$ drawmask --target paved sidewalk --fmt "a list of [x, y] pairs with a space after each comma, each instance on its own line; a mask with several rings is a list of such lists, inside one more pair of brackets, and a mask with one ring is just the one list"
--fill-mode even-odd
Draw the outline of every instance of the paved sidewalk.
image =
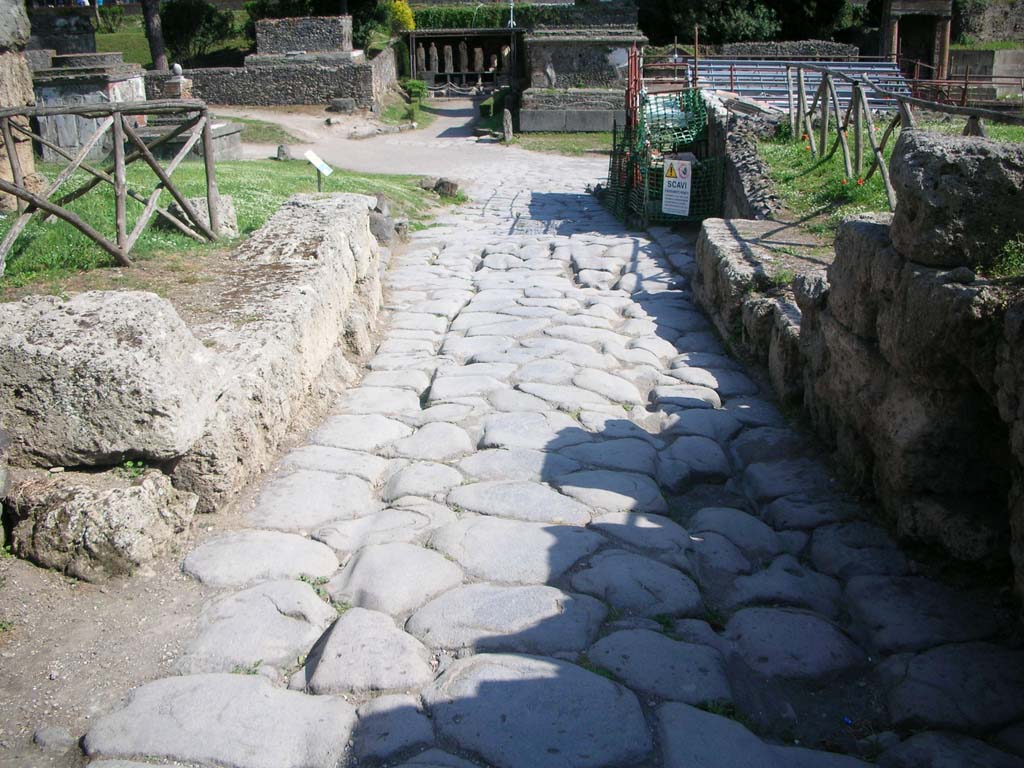
[[83, 742], [93, 759], [142, 759], [249, 768], [325, 768], [342, 763], [519, 768], [610, 766], [849, 767], [867, 764], [825, 749], [886, 759], [891, 766], [1022, 764], [966, 734], [1022, 745], [1024, 665], [1021, 653], [987, 641], [1005, 632], [1004, 618], [983, 596], [963, 594], [929, 580], [859, 508], [842, 498], [813, 445], [788, 426], [757, 380], [726, 355], [687, 291], [693, 244], [684, 236], [661, 233], [658, 243], [624, 230], [583, 189], [602, 175], [604, 162], [518, 154], [471, 179], [472, 202], [417, 235], [388, 271], [387, 329], [363, 379], [316, 431], [267, 478], [243, 529], [206, 542], [184, 559], [185, 571], [225, 592], [209, 606], [176, 676], [141, 687], [124, 708], [95, 723]]

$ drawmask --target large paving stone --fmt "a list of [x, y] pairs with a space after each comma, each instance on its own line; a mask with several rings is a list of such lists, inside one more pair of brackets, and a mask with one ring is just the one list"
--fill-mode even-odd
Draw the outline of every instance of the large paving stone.
[[782, 552], [782, 543], [775, 531], [760, 520], [741, 510], [724, 507], [710, 507], [699, 510], [688, 522], [688, 530], [693, 533], [714, 532], [727, 538], [748, 557], [757, 560], [769, 560]]
[[433, 742], [433, 726], [422, 710], [418, 696], [395, 694], [376, 697], [357, 709], [359, 720], [355, 733], [353, 751], [357, 760], [385, 760], [401, 752], [406, 752], [415, 747], [428, 745]]
[[307, 575], [316, 578], [330, 576], [338, 569], [338, 560], [334, 553], [325, 545], [294, 534], [254, 530], [228, 533], [208, 541], [190, 553], [183, 562], [182, 570], [205, 584], [213, 586], [240, 586], [256, 582]]
[[607, 612], [603, 604], [589, 596], [570, 594], [549, 586], [505, 586], [484, 583], [463, 586], [450, 591], [431, 601], [415, 612], [406, 624], [407, 630], [431, 647], [450, 650], [469, 649], [476, 651], [506, 651], [547, 655], [581, 651], [591, 643]]
[[678, 438], [669, 446], [659, 451], [657, 476], [660, 484], [673, 489], [681, 489], [693, 482], [720, 482], [728, 478], [731, 474], [729, 463], [723, 451], [715, 440], [697, 435], [686, 435]]
[[439, 733], [499, 768], [565, 768], [587, 768], [636, 763], [646, 758], [652, 750], [651, 738], [636, 697], [621, 686], [567, 662], [528, 656], [501, 654], [482, 654], [455, 662], [422, 693]]
[[638, 693], [669, 700], [697, 704], [732, 700], [731, 690], [724, 668], [724, 660], [717, 650], [706, 646], [680, 642], [650, 630], [625, 630], [607, 635], [588, 650], [587, 655], [591, 662], [610, 671], [624, 684]]
[[262, 584], [227, 596], [207, 606], [199, 618], [197, 635], [189, 644], [176, 666], [183, 675], [205, 672], [231, 672], [237, 667], [249, 667], [257, 662], [281, 668], [289, 667], [314, 644], [326, 628], [337, 616], [336, 610], [319, 598], [309, 585], [298, 581], [275, 581]]
[[368, 482], [360, 478], [306, 469], [300, 469], [274, 474], [266, 481], [253, 509], [246, 516], [247, 522], [252, 526], [289, 531], [308, 531], [334, 520], [349, 519], [369, 514], [379, 509], [381, 504], [375, 499]]
[[581, 371], [573, 377], [572, 382], [575, 386], [594, 392], [613, 402], [639, 405], [645, 402], [636, 385], [625, 379], [605, 371], [587, 368]]
[[227, 768], [336, 768], [343, 760], [356, 719], [354, 707], [338, 697], [314, 697], [275, 688], [261, 676], [210, 674], [162, 679], [143, 686], [133, 691], [125, 708], [94, 723], [84, 738], [83, 749], [90, 758], [149, 758], [218, 765]]
[[830, 622], [811, 614], [787, 609], [747, 608], [737, 612], [726, 625], [726, 635], [733, 642], [738, 653], [751, 669], [764, 676], [817, 681], [825, 680], [863, 663], [866, 655]]
[[936, 732], [925, 732], [916, 734], [889, 749], [881, 755], [878, 764], [881, 768], [1024, 768], [1024, 760], [1000, 751], [980, 740], [959, 734]]
[[914, 728], [947, 729], [977, 733], [987, 733], [1024, 717], [1024, 652], [1011, 650], [989, 643], [978, 642], [942, 646], [905, 660], [895, 659], [891, 673], [894, 678], [888, 697], [888, 708], [893, 721], [899, 727]]
[[395, 768], [479, 768], [478, 764], [468, 761], [437, 749], [429, 749], [400, 764]]
[[725, 537], [714, 532], [691, 533], [693, 556], [699, 567], [701, 576], [706, 580], [720, 581], [716, 577], [721, 574], [742, 574], [751, 572], [754, 566], [738, 547]]
[[462, 580], [462, 570], [438, 553], [408, 543], [393, 543], [363, 547], [349, 562], [341, 572], [327, 584], [327, 588], [332, 600], [398, 616], [411, 612], [433, 597], [460, 584]]
[[577, 367], [568, 362], [554, 359], [542, 359], [523, 364], [514, 375], [513, 379], [516, 383], [531, 382], [563, 385], [571, 382], [577, 372]]
[[857, 510], [853, 505], [836, 500], [822, 500], [803, 494], [796, 494], [776, 499], [762, 509], [762, 514], [766, 522], [778, 530], [806, 530], [851, 519], [856, 516]]
[[943, 644], [984, 639], [999, 631], [1001, 622], [994, 605], [983, 595], [958, 591], [926, 578], [914, 577], [860, 576], [853, 579], [847, 584], [845, 596], [852, 617], [865, 632], [870, 645], [882, 653], [922, 650]]
[[574, 590], [595, 596], [624, 613], [642, 616], [693, 616], [701, 614], [704, 608], [700, 592], [692, 580], [670, 566], [655, 560], [621, 550], [601, 551], [591, 559], [588, 565], [572, 574], [571, 584]]
[[565, 475], [557, 480], [558, 485], [564, 493], [597, 510], [609, 512], [626, 511], [663, 513], [667, 511], [667, 505], [656, 482], [649, 476], [630, 472], [606, 470], [586, 470]]
[[387, 503], [406, 496], [434, 497], [445, 494], [463, 481], [462, 475], [456, 470], [443, 464], [428, 462], [415, 462], [397, 471], [386, 483], [382, 491], [382, 497]]
[[484, 423], [484, 433], [480, 448], [524, 448], [538, 450], [556, 451], [567, 446], [589, 441], [594, 438], [568, 415], [561, 413], [503, 413], [488, 417]]
[[509, 387], [506, 383], [489, 376], [446, 376], [437, 378], [431, 386], [429, 398], [431, 403], [436, 403], [471, 397], [486, 396], [489, 392]]
[[472, 480], [489, 481], [503, 480], [534, 481], [549, 480], [580, 469], [580, 464], [562, 454], [521, 448], [510, 449], [494, 449], [479, 451], [461, 460], [458, 465], [460, 471]]
[[575, 386], [567, 385], [559, 385], [531, 382], [525, 382], [518, 385], [518, 389], [547, 401], [557, 408], [569, 412], [576, 411], [588, 406], [608, 404], [608, 399], [592, 391]]
[[313, 694], [354, 693], [416, 689], [433, 679], [429, 651], [417, 640], [397, 627], [392, 618], [384, 614], [356, 607], [348, 610], [337, 620], [310, 654], [305, 667], [306, 688]]
[[630, 437], [618, 439], [607, 439], [564, 448], [558, 453], [582, 464], [609, 469], [633, 472], [654, 476], [657, 467], [658, 453], [649, 441]]
[[804, 493], [808, 494], [827, 493], [833, 489], [834, 482], [820, 463], [810, 459], [795, 459], [779, 461], [754, 463], [747, 466], [742, 475], [742, 481], [745, 492], [755, 502], [766, 503], [780, 497]]
[[584, 505], [541, 484], [523, 481], [489, 481], [462, 486], [449, 493], [448, 503], [465, 510], [481, 514], [533, 522], [548, 522], [572, 525], [586, 525], [591, 519], [590, 510]]
[[808, 455], [811, 449], [807, 440], [796, 432], [788, 428], [766, 427], [755, 427], [747, 430], [730, 444], [731, 453], [737, 465], [743, 467], [753, 463], [773, 461], [782, 458], [796, 458], [802, 455]]
[[671, 413], [665, 418], [664, 429], [666, 434], [694, 435], [707, 437], [721, 444], [734, 437], [742, 428], [742, 424], [730, 414], [723, 410], [691, 409]]
[[724, 717], [706, 712], [683, 703], [672, 702], [661, 705], [657, 710], [658, 733], [664, 768], [696, 768], [700, 766], [719, 766], [733, 768], [786, 768], [787, 764], [777, 757], [769, 747], [739, 723]]
[[902, 575], [908, 571], [907, 558], [884, 529], [874, 524], [863, 521], [854, 521], [842, 524], [821, 526], [814, 531], [811, 543], [811, 559], [817, 569], [846, 580], [860, 575], [881, 574]]
[[787, 768], [871, 768], [872, 764], [847, 755], [813, 750], [800, 747], [786, 747], [774, 746], [770, 748]]
[[424, 501], [420, 506], [409, 508], [388, 508], [362, 518], [338, 522], [321, 528], [314, 534], [314, 538], [328, 545], [343, 557], [367, 545], [401, 542], [415, 542], [427, 536], [433, 530], [456, 520], [455, 514], [445, 506]]
[[649, 514], [625, 512], [612, 512], [595, 517], [590, 527], [629, 546], [658, 553], [685, 553], [691, 546], [690, 536], [686, 530], [666, 517]]
[[777, 558], [765, 569], [750, 575], [738, 577], [725, 599], [720, 602], [721, 607], [731, 610], [746, 606], [761, 605], [781, 605], [807, 609], [831, 618], [837, 618], [839, 613], [841, 592], [839, 585], [832, 578], [804, 567], [797, 559], [787, 553]]
[[557, 579], [581, 558], [597, 550], [605, 540], [599, 534], [581, 527], [533, 523], [482, 516], [464, 518], [440, 529], [431, 536], [430, 545], [459, 563], [468, 574], [476, 578], [503, 583], [538, 584]]
[[281, 463], [286, 470], [291, 468], [313, 470], [353, 476], [377, 487], [390, 472], [392, 461], [363, 451], [355, 451], [328, 446], [312, 444], [293, 449], [285, 455]]
[[382, 387], [361, 387], [349, 391], [342, 400], [342, 407], [347, 413], [366, 415], [370, 414], [391, 415], [420, 410], [420, 401], [418, 395], [414, 392], [406, 389]]
[[459, 426], [445, 422], [434, 422], [422, 426], [414, 435], [398, 440], [393, 444], [392, 449], [396, 455], [413, 459], [444, 462], [472, 452], [473, 444], [467, 432]]

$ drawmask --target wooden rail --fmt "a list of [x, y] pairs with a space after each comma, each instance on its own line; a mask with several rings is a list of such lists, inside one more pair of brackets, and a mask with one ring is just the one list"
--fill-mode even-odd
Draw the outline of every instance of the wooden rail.
[[[213, 153], [213, 137], [207, 104], [196, 100], [158, 100], [145, 102], [124, 102], [54, 107], [29, 107], [0, 109], [0, 133], [11, 170], [11, 182], [0, 178], [0, 191], [18, 199], [18, 216], [0, 243], [0, 276], [4, 273], [7, 255], [33, 216], [56, 217], [70, 224], [94, 241], [121, 266], [131, 266], [130, 252], [154, 215], [159, 215], [185, 234], [200, 241], [215, 241], [221, 233], [219, 197]], [[14, 131], [49, 148], [70, 162], [39, 195], [27, 188], [16, 150]], [[71, 115], [99, 119], [99, 125], [74, 155], [29, 129], [29, 117]], [[66, 206], [103, 183], [114, 187], [116, 240], [111, 240]], [[209, 222], [204, 220], [170, 179], [172, 175], [200, 140], [202, 141]], [[139, 115], [161, 115], [180, 116], [183, 121], [147, 144], [128, 117]], [[158, 183], [147, 197], [127, 186], [126, 167], [140, 159], [157, 175]], [[191, 134], [166, 167], [162, 167], [152, 151], [190, 130]], [[110, 134], [112, 145], [112, 160], [103, 170], [85, 161], [87, 156]], [[80, 169], [91, 177], [86, 183], [57, 199], [53, 199], [63, 185]], [[184, 214], [185, 221], [158, 204], [162, 191], [169, 192]], [[127, 198], [143, 204], [144, 208], [129, 232], [127, 216]]]
[[[1024, 117], [987, 109], [931, 101], [886, 89], [874, 83], [865, 75], [857, 77], [831, 70], [828, 66], [803, 64], [797, 67], [787, 67], [789, 122], [793, 138], [806, 141], [812, 156], [827, 160], [841, 147], [843, 152], [845, 178], [866, 182], [877, 170], [882, 178], [890, 210], [895, 210], [896, 197], [884, 158], [884, 152], [888, 142], [899, 130], [916, 128], [913, 107], [967, 118], [963, 135], [986, 136], [983, 119], [1024, 126]], [[867, 99], [868, 91], [892, 101], [896, 108], [880, 138], [876, 132], [873, 113]], [[807, 69], [821, 74], [819, 87], [808, 108], [804, 74]], [[844, 113], [835, 84], [836, 79], [842, 79], [852, 86], [850, 98]], [[836, 136], [828, 147], [830, 117], [835, 118]], [[863, 174], [865, 152], [869, 152], [872, 158], [867, 174]], [[852, 157], [848, 137], [851, 127], [853, 131]], [[794, 91], [793, 68], [796, 72]]]

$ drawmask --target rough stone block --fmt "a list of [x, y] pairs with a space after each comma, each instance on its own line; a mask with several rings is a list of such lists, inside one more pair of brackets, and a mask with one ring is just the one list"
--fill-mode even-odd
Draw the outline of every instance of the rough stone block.
[[565, 110], [532, 110], [522, 109], [520, 113], [520, 132], [561, 132], [566, 130], [567, 116]]

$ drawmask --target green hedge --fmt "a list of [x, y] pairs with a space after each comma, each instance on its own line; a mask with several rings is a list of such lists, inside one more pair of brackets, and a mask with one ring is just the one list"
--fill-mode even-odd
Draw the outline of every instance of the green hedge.
[[[503, 4], [474, 7], [470, 5], [450, 6], [434, 6], [414, 8], [415, 29], [505, 28], [509, 19], [509, 9]], [[528, 28], [542, 24], [557, 24], [561, 17], [558, 6], [524, 5], [517, 5], [515, 7], [515, 20], [518, 27]]]

